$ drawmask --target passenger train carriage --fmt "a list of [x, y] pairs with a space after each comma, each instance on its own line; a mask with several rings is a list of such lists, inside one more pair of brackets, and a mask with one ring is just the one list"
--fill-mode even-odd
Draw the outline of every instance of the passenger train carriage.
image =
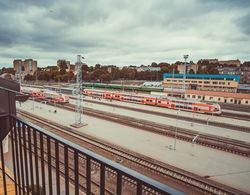
[[40, 100], [44, 100], [57, 103], [68, 103], [69, 101], [69, 97], [66, 95], [61, 94], [53, 91], [49, 91], [47, 90], [43, 91], [42, 89], [25, 87], [22, 87], [21, 90], [21, 92], [26, 94], [30, 94], [30, 96]]
[[84, 95], [88, 96], [101, 98], [114, 100], [121, 101], [131, 102], [141, 104], [156, 106], [169, 108], [171, 109], [175, 109], [188, 111], [200, 113], [203, 113], [219, 115], [222, 113], [220, 105], [215, 103], [209, 103], [194, 101], [183, 99], [169, 98], [165, 96], [147, 95], [138, 94], [121, 92], [115, 91], [107, 91], [92, 89], [84, 89], [83, 92]]

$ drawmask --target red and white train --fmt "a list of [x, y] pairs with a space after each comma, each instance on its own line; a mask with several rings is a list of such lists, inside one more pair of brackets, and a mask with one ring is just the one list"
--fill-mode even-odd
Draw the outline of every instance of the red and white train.
[[122, 92], [114, 91], [107, 91], [92, 89], [84, 89], [83, 92], [84, 95], [93, 97], [122, 101], [135, 103], [149, 105], [163, 107], [174, 109], [182, 110], [200, 113], [212, 114], [219, 115], [222, 113], [220, 105], [215, 103], [209, 103], [194, 101], [192, 101], [184, 99], [176, 99], [162, 96], [150, 95], [135, 94]]
[[26, 94], [30, 94], [30, 96], [40, 100], [46, 100], [51, 102], [60, 103], [68, 103], [69, 101], [69, 96], [57, 93], [57, 92], [46, 90], [44, 90], [36, 88], [31, 88], [25, 87], [27, 88], [22, 87], [21, 90], [21, 92]]

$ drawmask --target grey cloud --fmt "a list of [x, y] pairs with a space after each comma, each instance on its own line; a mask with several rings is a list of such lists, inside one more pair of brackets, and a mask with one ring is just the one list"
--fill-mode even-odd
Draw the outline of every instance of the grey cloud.
[[[191, 57], [193, 53], [193, 60], [209, 57], [226, 57], [230, 56], [234, 58], [245, 56], [244, 60], [250, 57], [246, 50], [250, 49], [248, 45], [250, 41], [247, 35], [250, 31], [249, 26], [249, 21], [250, 1], [246, 0], [235, 1], [231, 0], [214, 0], [210, 1], [202, 0], [179, 0], [175, 1], [165, 0], [151, 0], [147, 1], [141, 0], [136, 1], [128, 0], [121, 1], [111, 0], [86, 1], [77, 0], [72, 2], [64, 0], [51, 1], [47, 0], [43, 1], [38, 1], [26, 0], [22, 1], [14, 0], [6, 1], [0, 0], [0, 49], [10, 48], [9, 50], [0, 54], [0, 59], [9, 59], [10, 64], [15, 57], [26, 56], [28, 53], [42, 62], [46, 62], [51, 61], [52, 65], [59, 58], [71, 58], [81, 51], [87, 56], [86, 61], [90, 63], [106, 63], [122, 65], [129, 63], [135, 64], [150, 63], [150, 59], [162, 61], [161, 59], [177, 60], [182, 58], [183, 53], [190, 52]], [[19, 51], [23, 46], [27, 49]], [[241, 49], [244, 43], [246, 49]], [[39, 64], [44, 66], [49, 64]]]
[[239, 28], [243, 30], [242, 31], [248, 36], [249, 39], [250, 33], [250, 13], [248, 13], [248, 14], [242, 17], [235, 21], [236, 23], [237, 25], [238, 23]]

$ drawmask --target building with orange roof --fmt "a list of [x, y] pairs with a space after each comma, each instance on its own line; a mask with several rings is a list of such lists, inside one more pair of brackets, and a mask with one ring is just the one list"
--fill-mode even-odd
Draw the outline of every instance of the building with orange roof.
[[210, 91], [192, 90], [186, 90], [185, 98], [189, 99], [206, 101], [217, 102], [225, 103], [236, 104], [250, 105], [250, 94], [239, 93], [221, 92]]

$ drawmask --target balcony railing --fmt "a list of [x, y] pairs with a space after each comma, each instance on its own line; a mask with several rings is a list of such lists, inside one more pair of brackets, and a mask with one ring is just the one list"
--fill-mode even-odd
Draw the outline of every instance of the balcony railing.
[[[11, 163], [8, 163], [3, 152], [3, 147], [1, 147], [1, 155], [2, 167], [3, 183], [5, 194], [7, 194], [6, 179], [12, 179], [15, 186], [15, 193], [20, 194], [95, 194], [181, 194], [180, 192], [121, 165], [97, 154], [70, 141], [56, 135], [51, 132], [23, 120], [15, 116], [0, 116], [8, 119], [12, 127], [9, 136], [9, 152], [11, 152]], [[7, 174], [5, 170], [6, 166], [13, 171], [13, 177]], [[2, 146], [2, 141], [0, 144]]]

